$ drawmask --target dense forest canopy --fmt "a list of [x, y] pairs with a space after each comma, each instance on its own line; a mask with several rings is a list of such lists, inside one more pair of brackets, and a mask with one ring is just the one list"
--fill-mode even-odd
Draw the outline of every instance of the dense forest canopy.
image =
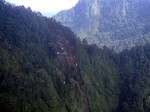
[[2, 0], [0, 2], [0, 111], [5, 112], [101, 112], [99, 111], [108, 112], [149, 112], [150, 110], [150, 44], [133, 48], [130, 50], [125, 50], [118, 54], [106, 48], [101, 49], [94, 45], [88, 45], [87, 42], [82, 43], [77, 39], [75, 35], [70, 29], [63, 26], [61, 24], [50, 18], [43, 17], [40, 13], [34, 12], [29, 8], [26, 9], [24, 6], [15, 6], [5, 2], [6, 1]]

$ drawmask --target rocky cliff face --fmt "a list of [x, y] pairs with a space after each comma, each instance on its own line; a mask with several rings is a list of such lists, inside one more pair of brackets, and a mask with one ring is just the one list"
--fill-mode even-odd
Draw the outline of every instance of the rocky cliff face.
[[87, 39], [89, 43], [96, 43], [99, 47], [106, 46], [112, 48], [118, 51], [120, 51], [123, 49], [129, 49], [134, 46], [138, 45], [142, 45], [146, 43], [150, 43], [150, 13], [149, 15], [150, 9], [149, 10], [150, 5], [150, 1], [148, 0], [108, 0], [110, 1], [102, 0], [79, 0], [78, 4], [73, 8], [69, 10], [63, 11], [57, 14], [54, 18], [59, 21], [61, 22], [65, 25], [71, 27], [72, 30], [76, 32], [76, 33], [81, 39], [85, 38]]

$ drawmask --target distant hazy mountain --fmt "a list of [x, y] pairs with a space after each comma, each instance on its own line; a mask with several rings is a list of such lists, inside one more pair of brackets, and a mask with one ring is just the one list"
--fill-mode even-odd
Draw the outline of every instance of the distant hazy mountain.
[[87, 39], [89, 43], [95, 43], [99, 46], [106, 46], [114, 49], [118, 51], [120, 51], [125, 48], [129, 49], [134, 46], [137, 45], [142, 45], [146, 43], [150, 43], [150, 0], [79, 0], [78, 4], [73, 8], [69, 10], [63, 11], [57, 14], [54, 18], [61, 22], [65, 25], [71, 27], [71, 28], [81, 39], [85, 38]]

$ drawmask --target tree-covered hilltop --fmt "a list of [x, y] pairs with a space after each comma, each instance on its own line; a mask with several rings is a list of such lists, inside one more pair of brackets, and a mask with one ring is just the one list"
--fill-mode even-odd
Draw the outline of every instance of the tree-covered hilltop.
[[[74, 56], [76, 56], [75, 50], [75, 36], [71, 30], [61, 25], [54, 20], [43, 17], [38, 13], [33, 13], [30, 8], [26, 9], [22, 6], [16, 7], [2, 1], [0, 1], [0, 111], [3, 112], [66, 112], [70, 110], [80, 112], [82, 109], [82, 100], [78, 100], [82, 98], [82, 96], [79, 84], [80, 74], [78, 80], [77, 78], [79, 71], [75, 66], [76, 60]], [[72, 70], [74, 73], [70, 74]]]
[[2, 0], [0, 2], [0, 111], [3, 112], [102, 112], [149, 112], [150, 108], [150, 51], [150, 45], [143, 46], [134, 48], [130, 51], [126, 50], [118, 54], [106, 48], [100, 49], [95, 45], [88, 45], [86, 41], [81, 43], [70, 29], [65, 27], [58, 23], [53, 19], [43, 17], [40, 13], [34, 12], [29, 8], [25, 9], [22, 5], [17, 7]]

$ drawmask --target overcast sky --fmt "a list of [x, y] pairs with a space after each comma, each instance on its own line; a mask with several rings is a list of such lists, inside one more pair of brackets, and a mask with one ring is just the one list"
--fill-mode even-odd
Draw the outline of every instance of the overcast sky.
[[70, 8], [74, 6], [78, 1], [79, 0], [5, 0], [8, 2], [13, 3], [17, 5], [24, 5], [26, 7], [31, 7], [32, 10], [36, 11], [40, 11], [43, 15], [56, 14], [58, 12], [62, 10], [65, 10]]

